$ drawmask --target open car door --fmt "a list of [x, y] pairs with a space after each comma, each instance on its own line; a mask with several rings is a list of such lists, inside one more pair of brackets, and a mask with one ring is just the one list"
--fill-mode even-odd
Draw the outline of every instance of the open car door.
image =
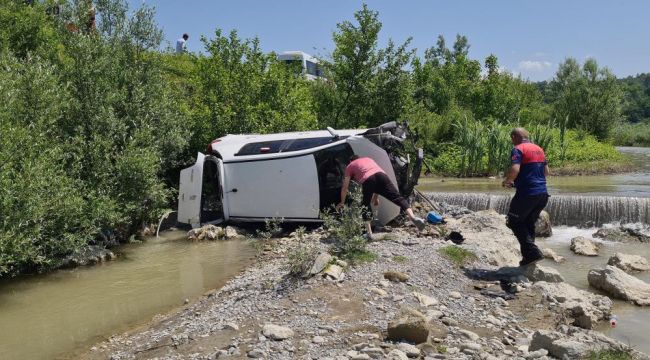
[[180, 179], [178, 199], [178, 223], [188, 224], [195, 228], [200, 226], [201, 218], [201, 198], [203, 179], [203, 170], [205, 158], [205, 154], [198, 153], [196, 162], [193, 166], [183, 169], [180, 173]]

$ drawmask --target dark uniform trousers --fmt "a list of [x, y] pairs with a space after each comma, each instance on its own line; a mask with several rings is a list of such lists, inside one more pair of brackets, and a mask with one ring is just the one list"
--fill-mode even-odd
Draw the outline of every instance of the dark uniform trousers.
[[507, 217], [507, 225], [513, 232], [520, 244], [523, 260], [537, 258], [543, 255], [535, 243], [535, 224], [541, 212], [547, 204], [549, 196], [547, 193], [535, 195], [524, 195], [516, 193], [511, 202]]

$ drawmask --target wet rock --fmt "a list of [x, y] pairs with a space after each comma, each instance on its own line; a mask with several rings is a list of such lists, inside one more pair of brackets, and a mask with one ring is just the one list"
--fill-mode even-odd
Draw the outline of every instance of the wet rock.
[[538, 237], [550, 237], [552, 234], [552, 225], [550, 220], [550, 216], [547, 212], [543, 210], [540, 214], [535, 224], [535, 235]]
[[601, 238], [608, 241], [621, 242], [650, 242], [650, 228], [642, 224], [628, 224], [613, 228], [604, 228], [600, 229], [592, 235], [596, 238]]
[[409, 280], [409, 275], [396, 271], [388, 271], [383, 274], [384, 278], [390, 281], [395, 282], [405, 282]]
[[294, 336], [294, 332], [289, 328], [277, 325], [271, 324], [265, 324], [262, 330], [262, 334], [266, 337], [271, 339], [281, 341], [290, 338]]
[[541, 250], [545, 258], [550, 259], [557, 263], [560, 263], [565, 261], [564, 257], [559, 255], [553, 250], [549, 248], [542, 248]]
[[240, 236], [236, 228], [232, 226], [226, 226], [224, 230], [224, 237], [227, 239], [231, 239], [236, 238]]
[[333, 265], [329, 265], [323, 274], [327, 279], [338, 281], [343, 279], [344, 277], [344, 273], [343, 268], [338, 265], [331, 264]]
[[612, 302], [609, 298], [578, 289], [567, 283], [536, 282], [533, 287], [539, 289], [547, 300], [557, 304], [567, 318], [573, 320], [572, 325], [592, 330], [599, 321], [607, 320], [610, 315], [612, 307]]
[[315, 275], [323, 271], [331, 261], [332, 260], [332, 256], [325, 252], [323, 252], [318, 255], [314, 261], [314, 263], [308, 272], [308, 275], [311, 276]]
[[597, 256], [599, 248], [597, 244], [590, 240], [581, 236], [572, 238], [570, 248], [573, 252], [579, 255], [590, 256]]
[[615, 298], [626, 300], [630, 301], [637, 305], [644, 306], [650, 306], [650, 284], [647, 283], [633, 276], [626, 273], [622, 270], [609, 264], [605, 268], [599, 269], [593, 269], [588, 272], [588, 282], [593, 287], [602, 290]]
[[400, 314], [398, 316], [388, 323], [387, 331], [388, 335], [386, 339], [396, 341], [405, 341], [417, 344], [426, 342], [429, 335], [429, 328], [427, 324], [427, 320], [425, 316], [416, 310], [407, 308]]
[[549, 267], [545, 267], [537, 264], [533, 264], [531, 265], [523, 267], [523, 275], [527, 277], [530, 281], [535, 282], [539, 281], [552, 282], [564, 282], [565, 280], [557, 270]]
[[77, 250], [72, 254], [67, 256], [62, 263], [62, 267], [67, 268], [79, 266], [84, 266], [97, 264], [116, 259], [115, 254], [111, 251], [100, 246], [90, 245]]
[[615, 255], [611, 257], [608, 261], [608, 265], [614, 266], [626, 272], [643, 271], [650, 270], [650, 264], [647, 259], [641, 256], [636, 255], [632, 255], [620, 253], [616, 253]]
[[188, 239], [192, 241], [215, 240], [221, 239], [225, 237], [225, 232], [224, 228], [209, 224], [202, 227], [190, 230], [187, 235]]
[[430, 296], [417, 292], [413, 292], [414, 297], [417, 299], [420, 304], [421, 305], [425, 307], [434, 306], [438, 304], [438, 300]]

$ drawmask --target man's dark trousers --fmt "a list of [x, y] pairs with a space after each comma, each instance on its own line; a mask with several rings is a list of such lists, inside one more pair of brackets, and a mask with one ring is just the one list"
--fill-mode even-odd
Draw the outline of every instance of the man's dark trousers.
[[535, 224], [541, 212], [547, 204], [549, 196], [547, 193], [535, 195], [523, 195], [517, 192], [511, 201], [509, 211], [507, 217], [507, 225], [513, 232], [520, 244], [522, 256], [524, 260], [540, 258], [542, 254], [538, 247], [534, 244], [535, 238]]

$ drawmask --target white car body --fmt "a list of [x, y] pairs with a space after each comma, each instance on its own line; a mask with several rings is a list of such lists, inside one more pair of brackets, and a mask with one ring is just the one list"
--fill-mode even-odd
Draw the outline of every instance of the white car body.
[[315, 80], [321, 78], [323, 78], [323, 74], [321, 66], [319, 63], [318, 59], [308, 54], [301, 51], [286, 51], [277, 55], [277, 60], [287, 63], [299, 62], [301, 66], [302, 70], [302, 75], [308, 80]]
[[[178, 201], [178, 222], [196, 227], [206, 223], [261, 221], [271, 218], [280, 218], [287, 222], [318, 222], [322, 211], [338, 202], [344, 169], [352, 154], [370, 157], [378, 163], [394, 183], [398, 185], [394, 169], [387, 151], [364, 136], [369, 130], [353, 130], [295, 132], [264, 135], [229, 135], [215, 140], [208, 147], [209, 156], [198, 152], [196, 164], [181, 171]], [[383, 198], [377, 210], [377, 219], [384, 225], [399, 214], [399, 207]], [[383, 136], [389, 136], [380, 130]]]

